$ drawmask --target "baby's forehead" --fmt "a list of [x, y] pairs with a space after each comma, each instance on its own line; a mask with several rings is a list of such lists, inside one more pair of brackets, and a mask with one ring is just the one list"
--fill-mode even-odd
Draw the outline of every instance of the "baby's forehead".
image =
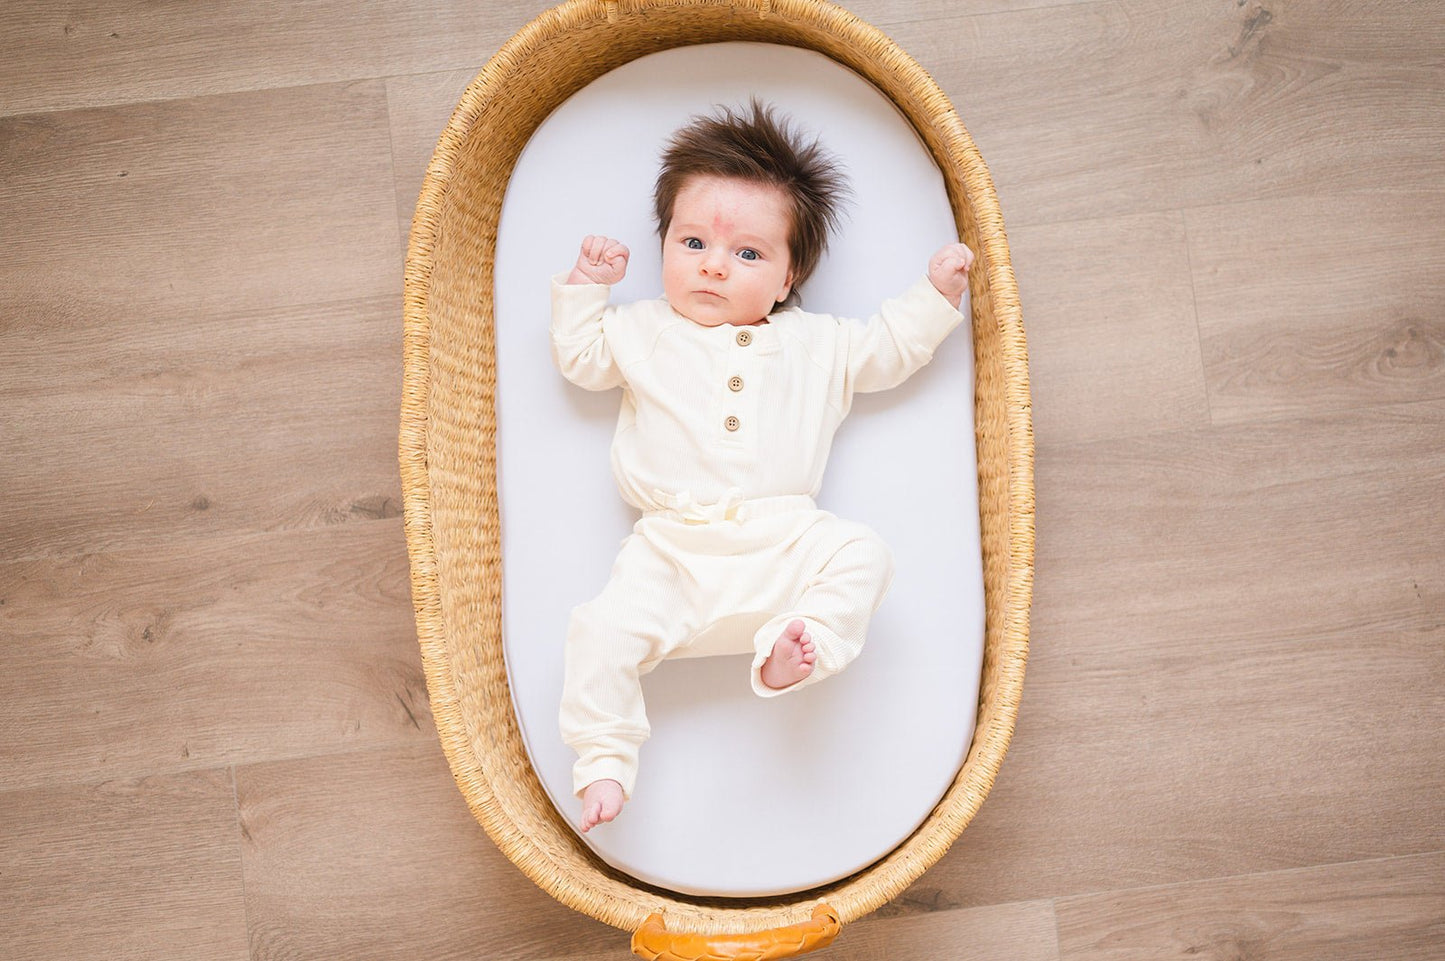
[[712, 173], [698, 172], [687, 176], [678, 183], [677, 196], [682, 197], [696, 187], [706, 188], [713, 185], [720, 185], [743, 197], [750, 203], [763, 208], [772, 208], [790, 220], [793, 213], [793, 199], [783, 187], [770, 181]]

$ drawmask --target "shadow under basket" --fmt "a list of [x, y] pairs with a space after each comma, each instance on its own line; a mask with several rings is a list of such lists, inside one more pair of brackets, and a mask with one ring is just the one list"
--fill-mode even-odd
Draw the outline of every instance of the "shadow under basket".
[[[884, 35], [834, 4], [801, 0], [574, 0], [542, 14], [508, 41], [465, 91], [432, 156], [415, 214], [405, 269], [404, 384], [399, 448], [413, 601], [433, 713], [451, 770], [474, 816], [508, 858], [558, 902], [633, 934], [633, 950], [647, 958], [783, 958], [825, 945], [847, 924], [896, 897], [944, 854], [988, 795], [1012, 736], [1026, 663], [1034, 549], [1033, 439], [1024, 331], [1002, 218], [988, 170], [951, 104], [927, 73]], [[970, 276], [975, 373], [975, 418], [986, 617], [982, 684], [973, 741], [955, 780], [924, 823], [884, 858], [844, 880], [798, 895], [761, 899], [696, 899], [648, 887], [608, 867], [592, 854], [554, 808], [531, 765], [512, 706], [502, 643], [502, 560], [496, 464], [496, 378], [493, 268], [503, 199], [513, 167], [535, 129], [564, 101], [598, 77], [637, 58], [673, 47], [737, 40], [791, 45], [818, 51], [870, 81], [907, 117], [942, 171], [960, 238], [979, 255]]]

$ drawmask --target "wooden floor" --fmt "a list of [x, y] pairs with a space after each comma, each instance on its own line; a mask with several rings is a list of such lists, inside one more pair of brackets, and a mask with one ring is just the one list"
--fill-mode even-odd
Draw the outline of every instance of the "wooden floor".
[[[1029, 336], [1038, 445], [1037, 588], [1026, 693], [1012, 750], [981, 814], [944, 860], [888, 908], [850, 927], [824, 957], [1068, 961], [1170, 958], [1440, 960], [1445, 948], [1445, 3], [1277, 0], [858, 0], [851, 7], [900, 41], [944, 86], [991, 166], [1007, 218]], [[556, 904], [510, 864], [475, 825], [452, 782], [432, 725], [412, 622], [396, 460], [404, 235], [430, 148], [466, 82], [543, 0], [112, 3], [10, 0], [0, 7], [0, 913], [0, 955], [20, 959], [566, 959], [627, 957], [625, 935]]]

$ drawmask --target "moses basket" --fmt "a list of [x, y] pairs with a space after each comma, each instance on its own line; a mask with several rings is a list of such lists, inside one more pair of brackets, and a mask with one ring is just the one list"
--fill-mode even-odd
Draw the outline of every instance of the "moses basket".
[[[433, 713], [453, 775], [473, 814], [505, 855], [539, 886], [567, 906], [634, 934], [633, 949], [643, 957], [784, 957], [825, 945], [845, 925], [893, 899], [938, 860], [974, 816], [992, 786], [1013, 732], [1027, 653], [1034, 547], [1033, 441], [1025, 337], [998, 199], [983, 160], [945, 95], [924, 71], [883, 34], [837, 6], [813, 0], [574, 0], [544, 13], [511, 38], [468, 87], [434, 150], [416, 210], [405, 267], [404, 391], [399, 445], [413, 601]], [[533, 770], [514, 714], [503, 655], [501, 539], [497, 488], [493, 274], [500, 213], [511, 170], [535, 129], [570, 96], [600, 76], [639, 57], [674, 47], [737, 40], [790, 45], [819, 51], [874, 84], [912, 124], [942, 172], [960, 238], [978, 253], [970, 280], [975, 372], [975, 423], [986, 617], [980, 701], [971, 747], [951, 786], [923, 824], [883, 859], [841, 881], [793, 896], [745, 899], [694, 898], [651, 888], [603, 864], [563, 822]]]

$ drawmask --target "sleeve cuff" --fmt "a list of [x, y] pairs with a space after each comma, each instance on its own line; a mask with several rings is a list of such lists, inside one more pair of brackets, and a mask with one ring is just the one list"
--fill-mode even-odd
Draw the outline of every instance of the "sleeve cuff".
[[592, 332], [598, 318], [607, 308], [611, 290], [610, 286], [599, 284], [565, 284], [568, 272], [553, 275], [551, 279], [552, 321], [551, 330], [553, 338], [561, 343], [595, 336]]

